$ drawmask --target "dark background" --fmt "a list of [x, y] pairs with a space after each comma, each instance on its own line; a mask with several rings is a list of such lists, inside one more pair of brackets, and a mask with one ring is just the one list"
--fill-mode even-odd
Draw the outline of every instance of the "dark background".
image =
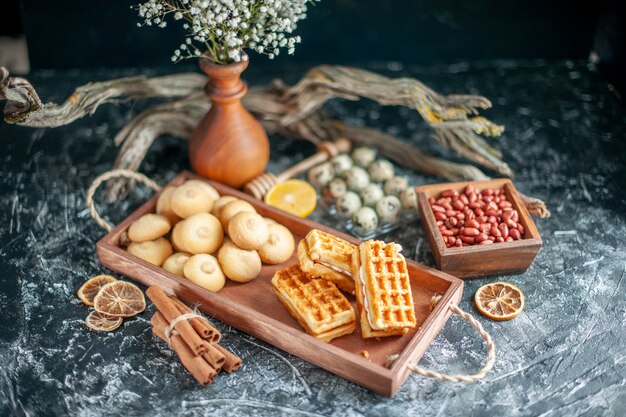
[[[271, 69], [287, 62], [313, 64], [324, 62], [357, 64], [376, 61], [397, 61], [406, 64], [425, 64], [494, 59], [591, 59], [600, 64], [607, 79], [623, 92], [626, 73], [624, 42], [625, 5], [621, 0], [577, 1], [427, 0], [325, 0], [312, 6], [307, 19], [301, 23], [298, 30], [303, 39], [294, 56], [281, 56], [271, 63], [264, 59], [258, 61]], [[146, 67], [171, 65], [169, 58], [181, 40], [182, 29], [172, 22], [165, 30], [153, 27], [137, 28], [138, 16], [130, 7], [135, 1], [107, 0], [3, 0], [3, 11], [0, 15], [0, 36], [26, 33], [31, 69], [98, 67]]]

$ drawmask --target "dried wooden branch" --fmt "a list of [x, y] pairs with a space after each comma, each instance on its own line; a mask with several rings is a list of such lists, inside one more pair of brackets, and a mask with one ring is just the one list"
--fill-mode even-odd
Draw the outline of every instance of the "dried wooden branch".
[[[501, 159], [501, 154], [478, 135], [499, 136], [504, 128], [476, 115], [479, 109], [489, 108], [491, 104], [485, 97], [458, 95], [441, 96], [417, 80], [406, 78], [392, 79], [364, 70], [346, 67], [322, 65], [314, 68], [298, 83], [290, 87], [278, 80], [267, 87], [252, 89], [244, 100], [244, 104], [263, 124], [268, 133], [278, 133], [286, 137], [306, 139], [314, 143], [343, 136], [358, 144], [377, 147], [383, 154], [399, 163], [415, 170], [453, 180], [480, 180], [488, 178], [481, 170], [473, 166], [444, 160], [428, 154], [403, 141], [376, 129], [348, 126], [332, 118], [322, 107], [327, 101], [334, 98], [357, 100], [363, 96], [384, 105], [400, 105], [415, 109], [433, 130], [434, 138], [468, 159], [505, 175], [512, 175], [510, 168]], [[170, 102], [153, 106], [132, 119], [116, 136], [115, 144], [121, 147], [114, 167], [137, 170], [152, 143], [163, 134], [186, 139], [210, 105], [201, 92], [206, 80], [203, 75], [186, 73], [154, 78], [134, 77], [91, 83], [78, 88], [63, 104], [43, 104], [31, 84], [23, 78], [11, 77], [6, 69], [0, 67], [0, 99], [8, 100], [4, 110], [6, 122], [35, 127], [51, 127], [64, 125], [95, 111], [100, 105], [126, 99], [138, 99], [152, 97], [175, 98]], [[123, 180], [109, 184], [108, 197], [114, 199], [127, 192], [132, 184]], [[544, 203], [537, 199], [527, 198], [526, 202], [532, 212], [542, 217], [549, 215]]]
[[86, 115], [94, 113], [100, 105], [119, 101], [121, 99], [132, 100], [153, 97], [178, 97], [185, 96], [202, 88], [206, 82], [206, 77], [193, 73], [186, 73], [153, 78], [139, 77], [127, 77], [109, 81], [89, 83], [76, 89], [72, 95], [64, 102], [60, 104], [51, 103], [43, 104], [32, 85], [25, 79], [18, 77], [10, 77], [8, 71], [0, 66], [0, 100], [7, 100], [4, 110], [5, 122], [32, 127], [54, 127], [66, 125]]

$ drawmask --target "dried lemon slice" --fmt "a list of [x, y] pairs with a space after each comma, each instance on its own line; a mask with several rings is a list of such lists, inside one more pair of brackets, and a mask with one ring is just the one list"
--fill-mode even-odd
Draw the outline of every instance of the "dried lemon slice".
[[118, 317], [130, 317], [140, 313], [145, 310], [146, 304], [143, 292], [136, 286], [128, 282], [120, 281], [116, 281], [107, 284], [102, 287], [94, 299], [94, 307], [96, 311], [106, 315]]
[[86, 317], [85, 322], [88, 327], [94, 330], [103, 331], [111, 331], [117, 329], [121, 325], [123, 321], [123, 317], [115, 317], [106, 315], [101, 313], [97, 311], [93, 311]]
[[510, 283], [504, 282], [497, 282], [481, 286], [475, 294], [474, 301], [479, 312], [489, 318], [500, 321], [509, 320], [516, 317], [523, 311], [525, 300], [523, 292], [516, 286]]
[[271, 206], [281, 209], [299, 217], [304, 218], [313, 212], [317, 204], [317, 194], [314, 188], [308, 183], [303, 180], [292, 179], [276, 185], [268, 191], [264, 199], [265, 203]]
[[89, 306], [93, 306], [95, 297], [101, 288], [103, 286], [107, 284], [118, 280], [114, 277], [109, 275], [99, 275], [91, 278], [81, 286], [77, 292], [77, 295], [81, 301], [85, 304]]

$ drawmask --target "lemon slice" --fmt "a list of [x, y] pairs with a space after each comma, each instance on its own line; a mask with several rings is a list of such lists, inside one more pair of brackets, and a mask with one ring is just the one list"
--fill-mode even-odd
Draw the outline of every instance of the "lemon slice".
[[317, 194], [315, 189], [308, 183], [303, 180], [292, 179], [276, 185], [265, 195], [264, 201], [269, 205], [280, 209], [302, 218], [306, 217], [313, 212], [317, 204]]
[[509, 320], [517, 316], [523, 311], [525, 300], [523, 292], [516, 286], [507, 282], [497, 282], [481, 286], [477, 291], [474, 298], [475, 304], [479, 312], [489, 318], [500, 321]]
[[95, 297], [102, 287], [107, 284], [118, 280], [114, 277], [109, 275], [99, 275], [94, 277], [93, 277], [83, 284], [78, 290], [77, 295], [81, 300], [85, 304], [89, 306], [93, 306]]

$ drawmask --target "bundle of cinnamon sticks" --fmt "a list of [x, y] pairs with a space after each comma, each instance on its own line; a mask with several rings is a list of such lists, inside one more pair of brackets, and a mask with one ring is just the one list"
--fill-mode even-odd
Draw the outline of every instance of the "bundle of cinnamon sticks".
[[[234, 372], [242, 365], [242, 360], [234, 354], [218, 344], [221, 339], [221, 333], [202, 317], [193, 317], [191, 308], [174, 296], [169, 296], [159, 287], [153, 286], [147, 289], [146, 294], [158, 310], [154, 314], [151, 319], [153, 333], [167, 343], [177, 354], [182, 364], [200, 384], [205, 385], [210, 384], [222, 369], [229, 373]], [[186, 319], [179, 319], [184, 315], [191, 315]]]

